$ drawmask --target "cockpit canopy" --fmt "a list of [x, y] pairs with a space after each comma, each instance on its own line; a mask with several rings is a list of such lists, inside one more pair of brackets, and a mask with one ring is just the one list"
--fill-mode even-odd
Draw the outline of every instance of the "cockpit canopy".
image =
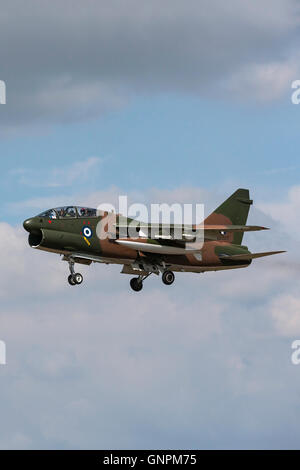
[[40, 217], [46, 217], [52, 219], [70, 218], [85, 217], [96, 217], [97, 215], [97, 210], [93, 208], [80, 207], [74, 206], [65, 206], [47, 210], [38, 215]]

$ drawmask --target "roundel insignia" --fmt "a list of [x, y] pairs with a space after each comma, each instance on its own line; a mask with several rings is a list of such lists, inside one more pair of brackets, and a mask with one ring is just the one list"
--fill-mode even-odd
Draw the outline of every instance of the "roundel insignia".
[[88, 226], [84, 226], [82, 230], [83, 235], [87, 238], [91, 238], [92, 236], [92, 229]]

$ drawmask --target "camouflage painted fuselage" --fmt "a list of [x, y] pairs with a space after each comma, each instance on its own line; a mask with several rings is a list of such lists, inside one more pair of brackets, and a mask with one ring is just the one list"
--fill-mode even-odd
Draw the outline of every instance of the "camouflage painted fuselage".
[[[77, 262], [89, 264], [88, 257], [95, 256], [95, 261], [129, 265], [135, 261], [144, 260], [151, 263], [157, 263], [158, 257], [155, 253], [146, 253], [141, 250], [136, 250], [116, 244], [114, 239], [100, 239], [98, 235], [100, 226], [105, 221], [105, 216], [80, 218], [50, 219], [38, 216], [27, 220], [24, 225], [29, 232], [29, 245], [35, 248], [68, 256], [74, 254]], [[198, 272], [239, 267], [244, 267], [250, 264], [252, 260], [227, 260], [219, 257], [220, 254], [229, 256], [240, 254], [249, 253], [247, 247], [232, 243], [234, 235], [230, 233], [223, 235], [217, 235], [215, 240], [205, 241], [200, 253], [178, 254], [174, 255], [170, 254], [159, 255], [159, 260], [172, 267], [173, 271], [191, 271]], [[142, 237], [131, 238], [127, 240], [141, 244], [148, 243], [156, 243], [163, 246], [168, 246], [170, 242], [161, 240], [157, 241]], [[89, 227], [92, 234], [88, 239], [84, 234], [83, 227]], [[86, 254], [87, 258], [79, 256]]]
[[[73, 263], [91, 264], [92, 262], [122, 264], [123, 268], [121, 272], [125, 274], [137, 274], [140, 287], [143, 278], [152, 273], [162, 273], [164, 283], [170, 284], [175, 279], [171, 271], [200, 272], [233, 269], [249, 266], [254, 258], [276, 254], [281, 252], [251, 253], [242, 243], [244, 232], [262, 230], [266, 227], [246, 226], [249, 209], [252, 203], [247, 189], [238, 189], [210, 215], [204, 221], [202, 225], [191, 226], [191, 233], [183, 229], [182, 236], [175, 236], [175, 226], [162, 224], [147, 224], [112, 213], [97, 214], [96, 209], [72, 207], [51, 209], [38, 216], [25, 220], [23, 226], [29, 233], [29, 245], [34, 248], [63, 255], [63, 259], [69, 262], [71, 273], [70, 283], [74, 282]], [[197, 246], [198, 236], [193, 234], [202, 233], [201, 244]], [[82, 282], [82, 276], [79, 275], [77, 283]], [[139, 285], [133, 285], [134, 290], [138, 289]], [[168, 275], [170, 280], [164, 279], [164, 275]], [[166, 236], [166, 227], [170, 234]]]

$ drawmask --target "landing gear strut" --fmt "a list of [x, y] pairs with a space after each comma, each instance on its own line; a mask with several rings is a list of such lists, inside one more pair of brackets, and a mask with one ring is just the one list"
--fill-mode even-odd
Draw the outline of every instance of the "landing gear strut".
[[174, 281], [175, 280], [175, 276], [173, 272], [169, 270], [165, 270], [162, 275], [162, 279], [163, 283], [167, 285], [171, 285]]
[[75, 273], [74, 266], [74, 261], [71, 257], [68, 261], [69, 264], [70, 274], [68, 277], [68, 280], [69, 284], [73, 286], [77, 284], [78, 285], [82, 283], [83, 281], [83, 277], [81, 273]]

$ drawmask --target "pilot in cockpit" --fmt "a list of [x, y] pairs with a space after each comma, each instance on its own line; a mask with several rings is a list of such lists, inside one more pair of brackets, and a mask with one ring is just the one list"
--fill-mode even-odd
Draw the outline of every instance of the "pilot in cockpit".
[[74, 207], [68, 207], [65, 214], [66, 217], [76, 217], [76, 213]]

